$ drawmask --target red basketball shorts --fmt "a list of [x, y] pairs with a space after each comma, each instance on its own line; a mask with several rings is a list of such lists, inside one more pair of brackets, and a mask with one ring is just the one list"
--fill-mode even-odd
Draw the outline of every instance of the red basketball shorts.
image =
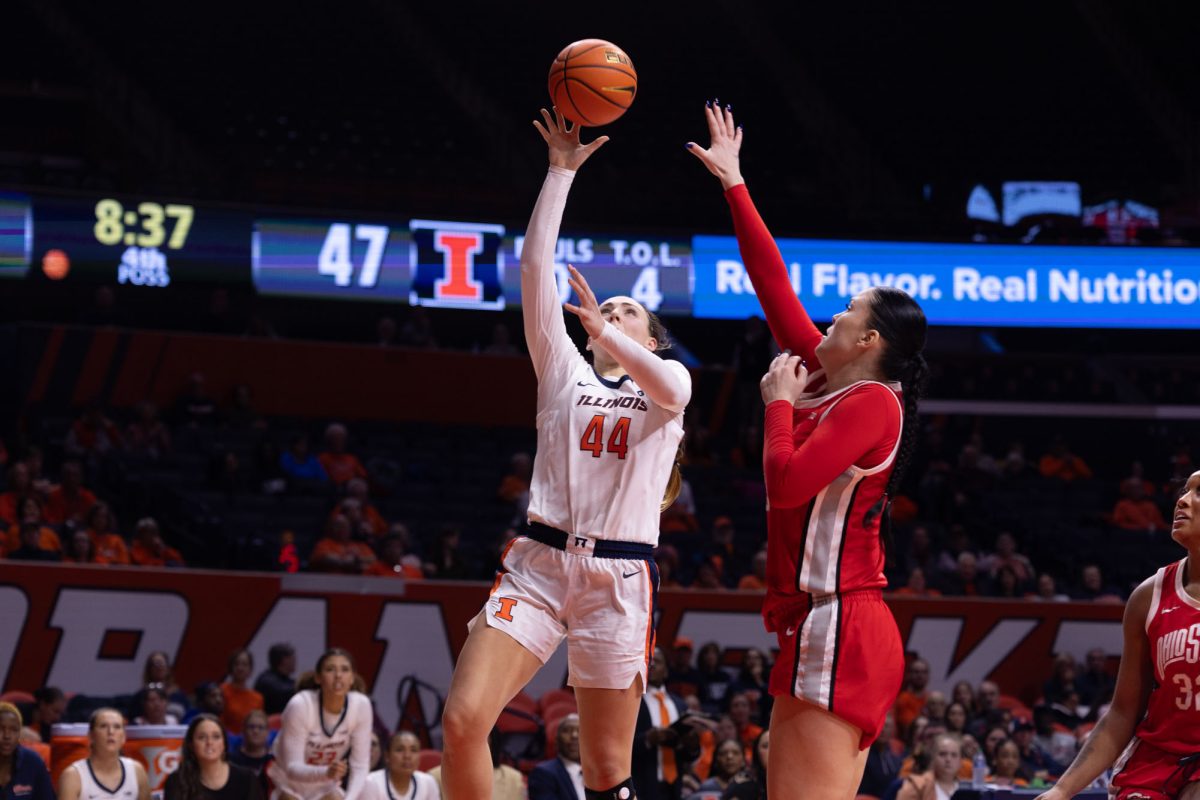
[[880, 735], [887, 714], [894, 704], [901, 687], [905, 665], [902, 642], [893, 616], [878, 590], [871, 589], [817, 598], [810, 609], [799, 611], [795, 619], [779, 621], [778, 628], [779, 654], [771, 674], [770, 691], [773, 696], [794, 696], [827, 710], [862, 730], [860, 748], [865, 749]]
[[1114, 766], [1114, 772], [1109, 795], [1116, 800], [1175, 800], [1187, 784], [1200, 779], [1200, 764], [1192, 763], [1180, 765], [1181, 756], [1163, 751], [1135, 736]]

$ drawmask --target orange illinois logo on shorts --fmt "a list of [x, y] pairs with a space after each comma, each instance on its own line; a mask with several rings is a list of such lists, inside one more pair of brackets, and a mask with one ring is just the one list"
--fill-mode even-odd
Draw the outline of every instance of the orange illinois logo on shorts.
[[499, 619], [511, 622], [513, 621], [512, 612], [513, 608], [517, 605], [518, 601], [516, 599], [505, 597], [499, 597], [500, 608], [496, 611], [494, 616]]

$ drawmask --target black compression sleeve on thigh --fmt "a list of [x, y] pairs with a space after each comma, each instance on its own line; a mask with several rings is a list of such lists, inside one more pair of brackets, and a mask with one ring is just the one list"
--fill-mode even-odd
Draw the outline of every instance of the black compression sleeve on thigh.
[[585, 787], [585, 796], [586, 800], [635, 800], [636, 796], [631, 776], [621, 783], [615, 786], [605, 790], [599, 791], [591, 789]]

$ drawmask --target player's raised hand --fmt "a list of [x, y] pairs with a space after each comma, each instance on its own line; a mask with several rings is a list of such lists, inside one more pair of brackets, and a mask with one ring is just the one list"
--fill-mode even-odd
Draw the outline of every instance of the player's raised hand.
[[786, 350], [773, 360], [767, 372], [760, 381], [760, 389], [765, 405], [781, 399], [792, 403], [799, 399], [804, 390], [808, 378], [806, 366], [799, 356], [795, 356]]
[[705, 114], [710, 136], [710, 146], [706, 149], [695, 142], [686, 142], [687, 149], [703, 163], [709, 171], [720, 179], [724, 190], [745, 182], [740, 173], [740, 151], [743, 135], [742, 127], [735, 124], [730, 104], [721, 109], [718, 100], [706, 101]]
[[578, 306], [568, 303], [564, 303], [564, 308], [571, 313], [579, 317], [590, 339], [597, 339], [604, 330], [605, 321], [600, 312], [598, 301], [582, 274], [572, 265], [567, 266], [570, 274], [569, 283], [574, 290], [580, 302]]
[[533, 124], [547, 143], [549, 152], [549, 163], [554, 166], [572, 170], [576, 170], [601, 146], [609, 140], [609, 136], [601, 136], [586, 145], [580, 142], [580, 126], [565, 119], [555, 106], [553, 115], [544, 108], [540, 110], [544, 123], [534, 120]]

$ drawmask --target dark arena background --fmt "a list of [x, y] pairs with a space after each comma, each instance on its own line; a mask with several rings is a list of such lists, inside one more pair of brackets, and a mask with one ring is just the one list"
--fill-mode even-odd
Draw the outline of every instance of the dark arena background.
[[[179, 718], [213, 705], [223, 683], [225, 720], [238, 732], [273, 644], [293, 646], [293, 679], [331, 645], [349, 649], [375, 708], [378, 735], [408, 728], [421, 737], [423, 770], [440, 762], [442, 704], [467, 625], [487, 596], [505, 544], [522, 530], [535, 439], [536, 386], [522, 333], [519, 261], [525, 226], [545, 173], [545, 147], [530, 123], [546, 104], [550, 60], [570, 41], [601, 36], [628, 52], [640, 79], [631, 110], [600, 132], [612, 137], [575, 179], [556, 255], [566, 300], [565, 264], [577, 265], [601, 297], [625, 293], [661, 315], [695, 387], [685, 416], [684, 493], [661, 517], [658, 643], [671, 665], [668, 685], [749, 743], [770, 717], [761, 674], [742, 665], [754, 649], [773, 662], [778, 644], [760, 621], [766, 529], [760, 378], [777, 352], [745, 273], [721, 188], [683, 145], [707, 142], [705, 99], [729, 103], [745, 131], [741, 168], [806, 305], [822, 328], [857, 291], [885, 282], [915, 295], [928, 314], [931, 381], [921, 409], [919, 448], [894, 505], [887, 593], [910, 658], [910, 676], [861, 793], [882, 798], [945, 721], [947, 701], [972, 697], [966, 729], [981, 741], [994, 725], [1016, 736], [1031, 722], [1045, 762], [1022, 762], [1025, 780], [1043, 787], [1065, 768], [1109, 701], [1120, 657], [1123, 602], [1143, 579], [1185, 554], [1169, 535], [1174, 500], [1195, 466], [1200, 404], [1200, 28], [1192, 3], [832, 4], [770, 2], [572, 5], [374, 0], [177, 4], [18, 0], [5, 4], [0, 69], [0, 529], [0, 685], [55, 775], [80, 754], [80, 727], [94, 708], [114, 705], [132, 721], [127, 749], [146, 764], [155, 791], [178, 762]], [[501, 760], [523, 773], [555, 754], [557, 723], [575, 707], [562, 648], [499, 720]], [[146, 717], [147, 683], [169, 683], [172, 719]], [[711, 770], [712, 741], [684, 778], [686, 798]], [[231, 679], [230, 655], [246, 648], [254, 659], [250, 680]], [[166, 654], [167, 676], [146, 666], [154, 653]]]

